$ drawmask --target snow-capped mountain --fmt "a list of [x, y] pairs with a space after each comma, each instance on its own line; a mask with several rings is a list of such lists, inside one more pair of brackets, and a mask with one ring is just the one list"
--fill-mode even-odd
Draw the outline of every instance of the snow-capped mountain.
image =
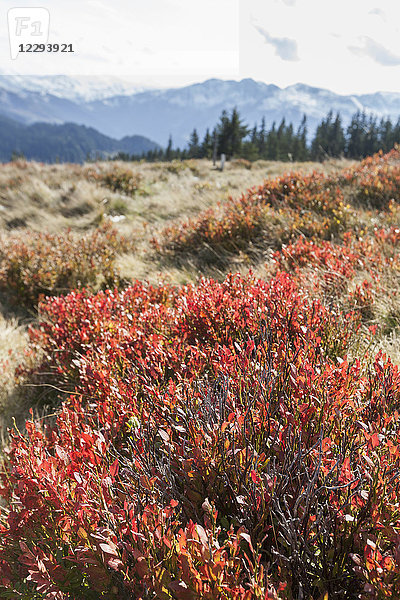
[[78, 102], [82, 101], [87, 102], [97, 100], [101, 100], [112, 96], [121, 95], [129, 95], [143, 91], [145, 88], [132, 82], [114, 77], [105, 77], [87, 76], [71, 77], [63, 75], [48, 76], [10, 75], [0, 74], [0, 88], [10, 92], [19, 93], [24, 91], [37, 92], [43, 95], [49, 95]]
[[92, 82], [90, 87], [87, 80], [82, 83], [61, 78], [47, 78], [40, 78], [40, 89], [36, 88], [38, 80], [5, 80], [3, 76], [0, 80], [0, 114], [27, 123], [42, 121], [53, 123], [73, 122], [93, 127], [104, 134], [116, 138], [128, 135], [140, 135], [148, 137], [165, 146], [171, 133], [175, 147], [186, 145], [190, 132], [196, 127], [200, 135], [215, 125], [223, 109], [229, 110], [236, 106], [244, 120], [251, 126], [265, 117], [268, 127], [284, 118], [295, 125], [299, 124], [304, 114], [308, 116], [308, 127], [311, 132], [319, 121], [331, 110], [340, 112], [345, 125], [357, 110], [364, 110], [374, 114], [379, 118], [388, 116], [397, 121], [400, 115], [400, 93], [379, 92], [365, 95], [339, 95], [331, 91], [302, 84], [292, 85], [284, 89], [249, 79], [238, 81], [227, 81], [214, 79], [180, 88], [147, 90], [130, 92], [127, 86], [117, 93], [112, 80]]

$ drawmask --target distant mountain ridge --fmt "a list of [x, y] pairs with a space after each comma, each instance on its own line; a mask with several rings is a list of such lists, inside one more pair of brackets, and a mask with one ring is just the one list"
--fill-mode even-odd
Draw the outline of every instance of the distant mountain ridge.
[[[130, 94], [127, 87], [122, 94], [111, 95], [103, 89], [102, 94], [92, 94], [89, 100], [67, 92], [62, 93], [63, 80], [48, 79], [49, 90], [57, 90], [57, 94], [45, 91], [45, 78], [40, 78], [44, 86], [39, 91], [32, 89], [32, 82], [24, 88], [24, 82], [21, 78], [5, 85], [5, 80], [3, 75], [0, 79], [0, 114], [25, 123], [43, 122], [58, 123], [72, 122], [94, 128], [105, 135], [115, 138], [131, 135], [141, 135], [154, 140], [164, 147], [171, 133], [175, 146], [185, 146], [194, 127], [203, 135], [207, 127], [214, 127], [223, 109], [231, 109], [236, 106], [244, 120], [251, 126], [265, 116], [268, 128], [274, 121], [278, 123], [283, 118], [297, 126], [305, 113], [308, 118], [308, 127], [311, 132], [330, 109], [341, 113], [345, 126], [358, 109], [375, 114], [378, 118], [387, 116], [394, 120], [400, 116], [400, 93], [387, 92], [359, 95], [340, 95], [330, 91], [298, 83], [285, 88], [248, 79], [240, 81], [227, 81], [215, 79], [179, 88], [138, 91]], [[69, 90], [72, 84], [67, 82], [66, 86]]]
[[56, 162], [54, 161], [82, 163], [89, 157], [94, 158], [98, 156], [105, 158], [121, 152], [139, 155], [158, 148], [159, 146], [150, 140], [142, 136], [126, 136], [120, 140], [116, 140], [102, 134], [92, 128], [72, 123], [67, 123], [58, 125], [47, 123], [36, 123], [29, 126], [6, 117], [0, 116], [0, 161], [5, 162], [9, 161], [13, 153], [22, 154], [28, 159], [43, 162]]
[[129, 81], [115, 77], [85, 76], [71, 77], [64, 75], [45, 76], [35, 75], [6, 75], [0, 71], [0, 87], [8, 91], [15, 92], [26, 91], [37, 92], [43, 95], [48, 94], [61, 98], [78, 102], [83, 101], [90, 101], [102, 99], [118, 95], [127, 95], [143, 91], [145, 88]]

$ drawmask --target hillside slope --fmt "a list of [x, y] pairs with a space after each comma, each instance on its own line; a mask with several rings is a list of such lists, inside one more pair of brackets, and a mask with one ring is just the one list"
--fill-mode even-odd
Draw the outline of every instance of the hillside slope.
[[[23, 427], [15, 426], [7, 441], [0, 494], [0, 596], [33, 600], [105, 599], [182, 600], [356, 600], [400, 597], [399, 539], [400, 401], [399, 341], [400, 329], [400, 148], [385, 155], [381, 153], [357, 163], [329, 163], [318, 172], [309, 164], [279, 176], [266, 176], [269, 163], [255, 165], [264, 171], [264, 179], [240, 194], [227, 197], [235, 181], [249, 182], [253, 166], [239, 160], [222, 173], [199, 161], [152, 165], [99, 163], [83, 167], [71, 165], [42, 166], [21, 161], [0, 168], [9, 178], [0, 195], [9, 201], [9, 190], [41, 176], [48, 186], [48, 205], [61, 212], [67, 199], [89, 184], [104, 208], [111, 196], [132, 220], [125, 237], [111, 225], [112, 211], [85, 225], [86, 231], [31, 232], [26, 228], [0, 236], [0, 293], [38, 315], [28, 330], [26, 351], [16, 373], [20, 396], [34, 407]], [[118, 254], [158, 268], [154, 284], [122, 276]], [[170, 192], [157, 219], [156, 198], [160, 203], [160, 181]], [[15, 362], [12, 349], [3, 355], [2, 374]], [[190, 197], [185, 210], [176, 205], [176, 190]], [[198, 199], [211, 188], [214, 193], [205, 211]], [[1, 327], [15, 341], [15, 321]], [[213, 191], [226, 180], [223, 200]], [[192, 268], [193, 283], [178, 285]], [[41, 201], [37, 188], [31, 202]]]
[[125, 137], [119, 141], [106, 136], [92, 128], [72, 123], [56, 125], [48, 123], [35, 123], [30, 126], [5, 117], [0, 117], [0, 160], [6, 162], [10, 160], [12, 153], [21, 154], [28, 159], [46, 162], [57, 162], [55, 161], [82, 163], [89, 157], [94, 158], [98, 156], [104, 157], [115, 154], [120, 151], [132, 154], [139, 155], [160, 147], [147, 138], [138, 135]]

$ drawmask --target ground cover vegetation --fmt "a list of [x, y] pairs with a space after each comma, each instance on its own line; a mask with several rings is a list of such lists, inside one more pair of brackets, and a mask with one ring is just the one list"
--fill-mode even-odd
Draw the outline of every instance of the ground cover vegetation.
[[[31, 317], [23, 352], [2, 355], [4, 370], [13, 371], [22, 390], [30, 388], [32, 412], [23, 425], [15, 425], [4, 442], [1, 486], [0, 597], [61, 600], [110, 598], [198, 600], [303, 599], [391, 599], [400, 595], [400, 376], [399, 371], [400, 289], [399, 228], [400, 152], [396, 149], [387, 154], [379, 153], [358, 163], [328, 163], [318, 171], [309, 163], [286, 174], [279, 167], [268, 177], [268, 164], [229, 163], [225, 173], [210, 172], [210, 164], [195, 160], [159, 165], [113, 165], [37, 167], [24, 163], [4, 166], [3, 177], [21, 177], [18, 193], [24, 188], [26, 171], [38, 187], [42, 170], [53, 178], [50, 186], [59, 210], [69, 203], [78, 206], [77, 189], [92, 198], [89, 213], [70, 216], [70, 232], [54, 207], [53, 232], [26, 234], [24, 227], [3, 233], [0, 249], [0, 286], [10, 312], [18, 301]], [[179, 194], [179, 183], [194, 196], [184, 215], [163, 201], [165, 190]], [[69, 173], [70, 199], [61, 202], [61, 171]], [[22, 324], [13, 317], [0, 325], [12, 338]], [[226, 199], [233, 186], [214, 191], [230, 180], [249, 189]], [[45, 389], [49, 406], [39, 413], [37, 400]], [[3, 187], [4, 204], [17, 192], [9, 183]], [[263, 170], [263, 183], [250, 181]], [[66, 265], [59, 258], [63, 248], [68, 258]], [[141, 214], [148, 206], [146, 226]]]

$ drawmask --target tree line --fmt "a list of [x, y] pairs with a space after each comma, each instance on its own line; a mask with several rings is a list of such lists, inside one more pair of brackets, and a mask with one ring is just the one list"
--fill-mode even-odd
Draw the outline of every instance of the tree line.
[[388, 118], [379, 119], [358, 110], [352, 117], [348, 126], [344, 127], [340, 113], [335, 114], [331, 111], [318, 125], [312, 138], [308, 137], [307, 120], [306, 114], [297, 128], [283, 118], [279, 124], [274, 123], [267, 130], [265, 118], [251, 128], [243, 122], [238, 110], [234, 108], [229, 114], [225, 109], [214, 128], [206, 130], [204, 137], [200, 139], [197, 129], [193, 129], [187, 147], [182, 149], [173, 147], [172, 137], [170, 137], [166, 148], [153, 150], [140, 157], [119, 153], [116, 158], [126, 160], [145, 158], [149, 161], [170, 161], [176, 159], [201, 158], [216, 159], [225, 154], [227, 159], [242, 158], [252, 161], [260, 159], [286, 161], [321, 161], [331, 157], [345, 157], [359, 160], [380, 150], [386, 152], [393, 148], [396, 143], [400, 143], [400, 117], [395, 124]]

